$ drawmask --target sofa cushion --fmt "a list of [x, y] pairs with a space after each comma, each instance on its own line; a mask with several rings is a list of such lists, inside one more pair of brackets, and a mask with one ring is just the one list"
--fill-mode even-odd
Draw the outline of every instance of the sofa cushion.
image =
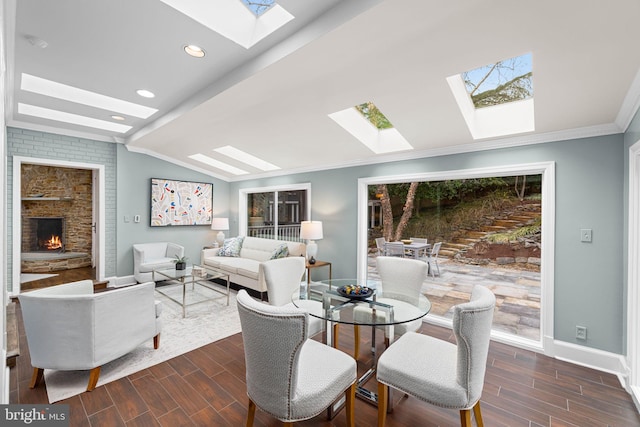
[[239, 257], [244, 237], [236, 237], [234, 238], [229, 238], [224, 240], [223, 246], [218, 253], [218, 256], [227, 257]]
[[[257, 280], [258, 276], [260, 262], [246, 258], [234, 257], [222, 257], [217, 260], [219, 269], [232, 274], [238, 274]], [[209, 257], [207, 261], [214, 259], [216, 257]]]
[[269, 259], [277, 259], [287, 257], [289, 254], [289, 248], [287, 244], [288, 243], [282, 243], [272, 251], [271, 258]]

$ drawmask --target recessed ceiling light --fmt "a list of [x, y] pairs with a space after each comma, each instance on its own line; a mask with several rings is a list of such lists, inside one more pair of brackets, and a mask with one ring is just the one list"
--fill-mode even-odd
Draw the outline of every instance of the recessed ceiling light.
[[137, 104], [86, 90], [31, 75], [22, 72], [21, 77], [21, 90], [27, 91], [75, 103], [86, 105], [124, 115], [137, 117], [145, 119], [156, 113], [157, 109]]
[[111, 118], [115, 120], [122, 121], [126, 120], [125, 119], [124, 117], [117, 115], [112, 115]]
[[193, 45], [187, 45], [185, 46], [184, 47], [184, 51], [189, 55], [197, 58], [201, 58], [205, 56], [206, 53], [205, 53], [204, 49], [200, 48], [199, 46]]
[[144, 89], [139, 89], [141, 90], [137, 90], [136, 93], [141, 96], [147, 98], [154, 98], [155, 96], [156, 95], [152, 92]]

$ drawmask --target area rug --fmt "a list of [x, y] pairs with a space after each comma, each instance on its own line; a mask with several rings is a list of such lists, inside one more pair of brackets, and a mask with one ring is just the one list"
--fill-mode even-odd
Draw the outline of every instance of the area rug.
[[[156, 298], [163, 302], [161, 339], [159, 348], [154, 351], [151, 338], [132, 352], [122, 357], [102, 366], [99, 380], [97, 386], [103, 385], [203, 346], [241, 331], [236, 303], [235, 292], [231, 291], [229, 306], [226, 305], [226, 297], [208, 301], [187, 307], [187, 316], [182, 318], [182, 307], [156, 291]], [[58, 371], [45, 369], [44, 374], [48, 397], [50, 403], [62, 400], [84, 392], [88, 383], [89, 371]], [[210, 292], [201, 287], [196, 287], [196, 291], [202, 296]], [[175, 286], [175, 297], [181, 299], [181, 286]]]

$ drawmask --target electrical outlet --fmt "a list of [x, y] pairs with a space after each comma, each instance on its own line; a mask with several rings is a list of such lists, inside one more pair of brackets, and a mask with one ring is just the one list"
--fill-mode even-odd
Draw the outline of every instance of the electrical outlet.
[[587, 339], [587, 327], [583, 326], [576, 326], [576, 339], [585, 340]]
[[581, 242], [592, 242], [592, 229], [582, 229], [580, 230], [581, 234]]

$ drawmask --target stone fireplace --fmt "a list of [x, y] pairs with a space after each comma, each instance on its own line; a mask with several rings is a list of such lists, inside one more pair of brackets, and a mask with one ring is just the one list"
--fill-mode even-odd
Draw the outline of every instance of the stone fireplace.
[[93, 232], [92, 225], [92, 171], [88, 170], [28, 164], [22, 164], [21, 191], [22, 201], [21, 214], [21, 272], [40, 273], [91, 266], [91, 258]]

